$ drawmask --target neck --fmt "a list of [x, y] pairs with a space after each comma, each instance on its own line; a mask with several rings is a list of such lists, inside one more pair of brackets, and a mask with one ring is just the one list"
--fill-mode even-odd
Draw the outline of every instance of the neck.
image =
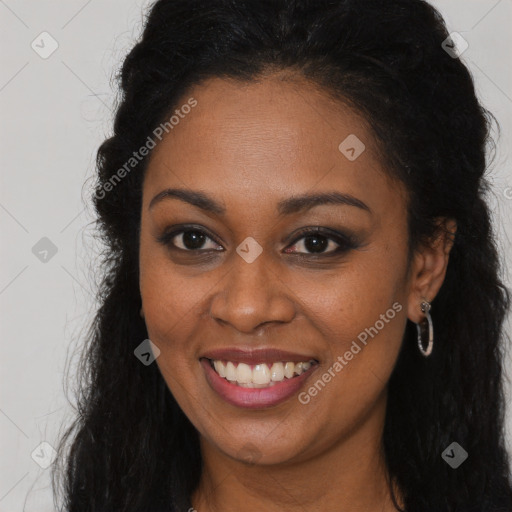
[[[240, 510], [276, 512], [295, 511], [299, 508], [310, 511], [341, 510], [345, 512], [354, 512], [363, 510], [385, 512], [396, 512], [393, 505], [382, 443], [382, 434], [385, 416], [386, 396], [362, 424], [354, 426], [353, 432], [321, 452], [300, 460], [293, 459], [281, 464], [269, 465], [247, 464], [228, 457], [201, 437], [201, 447], [203, 458], [203, 470], [200, 483], [192, 497], [193, 508], [200, 512], [236, 512]], [[395, 492], [399, 505], [403, 508], [396, 485]]]

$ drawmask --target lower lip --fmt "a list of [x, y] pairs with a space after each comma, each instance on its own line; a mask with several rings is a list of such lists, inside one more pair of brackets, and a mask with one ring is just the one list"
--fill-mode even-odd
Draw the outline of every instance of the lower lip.
[[279, 382], [268, 388], [245, 388], [232, 383], [218, 375], [216, 371], [212, 368], [208, 359], [201, 359], [200, 361], [205, 371], [207, 381], [213, 390], [217, 392], [224, 400], [233, 405], [239, 407], [256, 409], [257, 408], [268, 408], [279, 404], [286, 400], [300, 390], [304, 383], [317, 367], [316, 364], [299, 376]]

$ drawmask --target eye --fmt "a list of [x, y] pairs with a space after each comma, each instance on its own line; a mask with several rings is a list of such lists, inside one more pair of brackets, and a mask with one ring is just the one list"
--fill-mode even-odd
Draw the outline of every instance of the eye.
[[[203, 230], [194, 228], [184, 229], [170, 231], [165, 233], [157, 239], [160, 243], [173, 249], [178, 249], [184, 251], [193, 252], [201, 250], [210, 250], [213, 248], [204, 248], [203, 246], [206, 240], [214, 241], [211, 237], [206, 234]], [[214, 243], [213, 250], [223, 250], [218, 248], [218, 244]]]
[[[293, 248], [303, 248], [309, 251], [304, 254], [314, 256], [330, 255], [348, 251], [356, 246], [349, 236], [320, 227], [303, 229], [300, 233], [301, 237], [296, 239], [292, 246], [290, 246], [284, 252], [291, 253]], [[334, 247], [335, 250], [325, 251], [329, 246]]]

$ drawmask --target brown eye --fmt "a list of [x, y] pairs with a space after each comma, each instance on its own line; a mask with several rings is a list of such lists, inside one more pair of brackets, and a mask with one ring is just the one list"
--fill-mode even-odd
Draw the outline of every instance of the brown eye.
[[[286, 253], [294, 253], [293, 248], [304, 248], [307, 252], [297, 251], [301, 254], [319, 255], [317, 256], [337, 254], [344, 252], [356, 247], [356, 244], [348, 237], [339, 233], [321, 228], [314, 228], [312, 229], [307, 229], [301, 232], [301, 237], [296, 239], [292, 247], [285, 250]], [[330, 246], [334, 249], [326, 251]]]
[[[319, 254], [323, 253], [332, 241], [333, 240], [321, 235], [314, 235], [309, 235], [300, 239], [303, 242], [295, 243], [294, 246], [297, 247], [304, 247], [307, 251], [312, 253]], [[288, 248], [285, 252], [290, 252]]]
[[[194, 229], [185, 229], [175, 230], [165, 233], [157, 239], [162, 244], [172, 249], [176, 249], [190, 252], [206, 250], [219, 250], [216, 242], [203, 231], [199, 229]], [[214, 243], [214, 247], [204, 247], [205, 243], [209, 240]]]

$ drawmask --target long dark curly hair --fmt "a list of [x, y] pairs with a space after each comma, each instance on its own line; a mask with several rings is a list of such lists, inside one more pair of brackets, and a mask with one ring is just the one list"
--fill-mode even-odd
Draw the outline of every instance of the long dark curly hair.
[[[144, 158], [118, 181], [111, 179], [171, 114], [189, 88], [211, 77], [227, 77], [249, 82], [271, 70], [292, 69], [348, 104], [364, 116], [373, 131], [389, 173], [406, 185], [408, 192], [409, 253], [435, 234], [439, 216], [456, 219], [457, 229], [444, 283], [431, 308], [437, 347], [430, 358], [421, 358], [415, 344], [416, 326], [408, 320], [398, 361], [388, 385], [388, 404], [383, 441], [389, 473], [403, 492], [407, 512], [512, 511], [512, 490], [508, 456], [505, 448], [503, 375], [502, 370], [505, 334], [502, 326], [510, 304], [510, 295], [501, 280], [498, 252], [486, 199], [491, 187], [485, 176], [493, 143], [490, 135], [494, 118], [477, 100], [472, 78], [462, 61], [446, 52], [442, 45], [449, 35], [441, 15], [423, 0], [159, 0], [151, 6], [140, 41], [128, 52], [119, 74], [121, 96], [115, 117], [113, 135], [102, 143], [97, 155], [97, 179], [92, 200], [97, 213], [98, 231], [106, 247], [102, 264], [103, 280], [98, 292], [99, 308], [88, 334], [79, 366], [76, 417], [61, 439], [51, 479], [55, 496], [63, 495], [58, 509], [68, 512], [150, 512], [188, 509], [202, 470], [198, 433], [172, 397], [156, 364], [146, 367], [134, 356], [134, 349], [149, 335], [140, 314], [139, 267], [138, 259], [142, 186], [148, 157]], [[467, 460], [454, 471], [440, 455], [455, 440], [470, 454]]]

